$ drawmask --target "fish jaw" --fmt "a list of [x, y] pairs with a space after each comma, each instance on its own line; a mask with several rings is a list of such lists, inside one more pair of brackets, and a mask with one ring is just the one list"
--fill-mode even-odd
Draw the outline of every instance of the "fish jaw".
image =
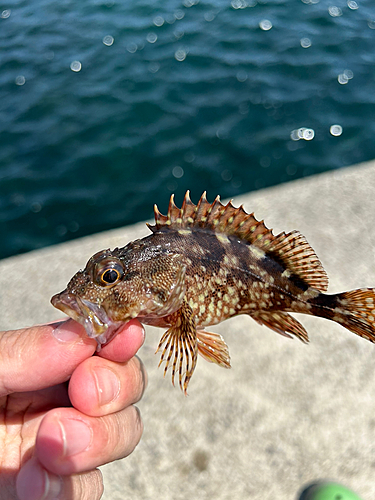
[[65, 291], [53, 296], [51, 300], [52, 305], [66, 314], [84, 327], [89, 338], [94, 338], [98, 344], [98, 352], [102, 345], [107, 343], [114, 337], [118, 330], [124, 322], [113, 321], [108, 315], [104, 308], [99, 305]]

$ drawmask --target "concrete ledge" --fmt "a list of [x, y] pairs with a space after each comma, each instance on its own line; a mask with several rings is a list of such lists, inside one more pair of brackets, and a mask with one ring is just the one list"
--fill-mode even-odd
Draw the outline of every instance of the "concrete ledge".
[[[213, 328], [224, 336], [230, 349], [233, 369], [225, 370], [200, 360], [186, 397], [157, 371], [158, 358], [153, 355], [162, 331], [148, 327], [148, 338], [140, 353], [149, 372], [149, 387], [139, 405], [145, 424], [144, 436], [136, 451], [126, 459], [103, 467], [106, 490], [103, 499], [210, 499], [294, 500], [303, 484], [318, 478], [328, 478], [343, 482], [367, 500], [375, 498], [375, 346], [331, 322], [306, 316], [300, 318], [310, 335], [309, 346], [281, 337], [244, 316], [233, 319]], [[276, 232], [298, 229], [304, 234], [320, 258], [330, 278], [330, 293], [375, 285], [375, 162], [360, 165], [237, 197], [234, 201], [236, 205], [243, 203], [246, 210], [265, 220]], [[71, 276], [95, 252], [103, 248], [125, 245], [130, 240], [147, 235], [148, 229], [143, 223], [0, 261], [0, 329], [12, 329], [56, 319], [61, 315], [49, 305], [49, 298], [64, 287]], [[165, 214], [168, 200], [160, 209]]]

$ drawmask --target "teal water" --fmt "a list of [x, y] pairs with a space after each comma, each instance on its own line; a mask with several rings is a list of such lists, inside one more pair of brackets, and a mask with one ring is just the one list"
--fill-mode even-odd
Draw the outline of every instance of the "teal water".
[[154, 202], [165, 213], [169, 196], [174, 191], [178, 205], [188, 188], [195, 203], [205, 189], [211, 201], [217, 194], [226, 197], [375, 158], [375, 5], [373, 0], [231, 0], [158, 0], [140, 1], [98, 0], [53, 2], [49, 0], [9, 0], [0, 9], [0, 258], [151, 217]]

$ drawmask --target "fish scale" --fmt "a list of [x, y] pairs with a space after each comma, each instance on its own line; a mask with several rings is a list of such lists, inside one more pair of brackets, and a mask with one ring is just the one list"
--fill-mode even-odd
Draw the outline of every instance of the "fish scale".
[[155, 205], [155, 225], [148, 224], [152, 234], [120, 248], [98, 252], [87, 263], [85, 269], [77, 272], [69, 282], [66, 289], [52, 298], [52, 304], [85, 326], [88, 335], [98, 341], [98, 349], [112, 339], [122, 324], [136, 317], [145, 324], [167, 328], [159, 343], [157, 351], [161, 351], [160, 366], [164, 361], [164, 376], [171, 367], [173, 384], [177, 374], [181, 389], [186, 393], [197, 362], [198, 354], [208, 361], [229, 369], [231, 363], [228, 348], [222, 336], [204, 329], [239, 314], [246, 314], [256, 321], [287, 337], [295, 336], [305, 343], [309, 341], [307, 331], [289, 312], [305, 313], [332, 320], [371, 342], [375, 342], [375, 293], [373, 288], [360, 289], [332, 295], [327, 294], [328, 277], [319, 259], [303, 235], [297, 231], [276, 235], [252, 214], [246, 213], [242, 206], [235, 208], [231, 202], [223, 206], [218, 196], [212, 204], [208, 202], [204, 192], [197, 205], [192, 203], [187, 191], [180, 209], [176, 206], [172, 195], [166, 215], [161, 214]]

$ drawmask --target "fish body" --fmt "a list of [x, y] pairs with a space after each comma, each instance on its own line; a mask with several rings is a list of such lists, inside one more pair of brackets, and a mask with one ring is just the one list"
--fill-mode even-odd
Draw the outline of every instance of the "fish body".
[[247, 214], [242, 207], [235, 208], [231, 202], [224, 206], [218, 196], [211, 205], [204, 193], [196, 206], [192, 203], [187, 191], [181, 209], [176, 207], [172, 195], [167, 215], [162, 215], [155, 205], [155, 225], [149, 225], [152, 234], [120, 248], [98, 252], [88, 262], [85, 268], [74, 275], [65, 290], [51, 299], [53, 305], [84, 325], [89, 336], [97, 339], [98, 347], [110, 341], [122, 324], [135, 317], [146, 324], [168, 328], [160, 341], [158, 350], [162, 350], [160, 363], [165, 362], [164, 374], [172, 366], [172, 382], [178, 371], [180, 387], [186, 392], [196, 365], [198, 352], [207, 360], [229, 368], [230, 360], [227, 346], [220, 335], [208, 332], [204, 329], [239, 314], [247, 314], [255, 320], [288, 337], [294, 335], [304, 342], [309, 342], [306, 330], [289, 312], [305, 313], [333, 320], [366, 339], [375, 342], [375, 291], [370, 288], [332, 295], [326, 294], [328, 278], [317, 256], [304, 237], [297, 231], [276, 235], [252, 214]]

